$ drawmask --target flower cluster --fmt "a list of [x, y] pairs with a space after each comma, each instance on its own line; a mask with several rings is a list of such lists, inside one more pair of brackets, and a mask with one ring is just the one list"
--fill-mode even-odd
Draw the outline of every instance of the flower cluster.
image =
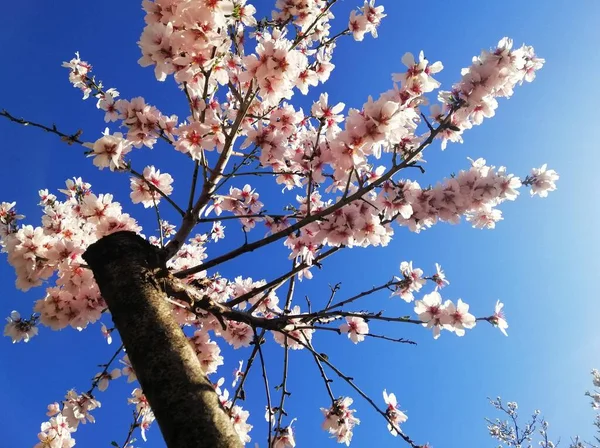
[[9, 317], [6, 318], [7, 322], [4, 329], [4, 335], [10, 337], [14, 343], [22, 341], [29, 342], [30, 338], [38, 334], [38, 327], [36, 326], [38, 318], [35, 314], [30, 319], [23, 319], [17, 311], [12, 311]]
[[155, 417], [146, 397], [143, 393], [141, 389], [137, 388], [131, 392], [132, 398], [128, 398], [128, 404], [135, 404], [136, 410], [137, 420], [139, 420], [139, 425], [141, 432], [142, 439], [145, 441], [147, 440], [146, 436], [146, 432], [154, 421]]
[[107, 129], [104, 137], [95, 142], [85, 144], [94, 151], [89, 155], [94, 157], [94, 164], [100, 168], [109, 167], [112, 171], [116, 168], [123, 168], [123, 155], [131, 151], [132, 147], [140, 148], [145, 146], [151, 149], [160, 137], [172, 142], [174, 131], [177, 125], [178, 116], [164, 116], [156, 107], [146, 104], [144, 98], [140, 97], [134, 98], [130, 101], [122, 99], [116, 100], [120, 94], [114, 87], [104, 90], [101, 82], [97, 82], [91, 75], [91, 65], [84, 61], [80, 60], [78, 52], [70, 62], [66, 62], [62, 65], [70, 69], [69, 79], [74, 86], [81, 89], [84, 93], [84, 99], [88, 98], [91, 93], [98, 99], [96, 106], [105, 112], [105, 122], [122, 121], [122, 125], [128, 129], [126, 138], [120, 133], [110, 134]]
[[474, 58], [471, 66], [462, 70], [462, 79], [454, 85], [452, 91], [444, 91], [439, 93], [439, 99], [443, 105], [443, 110], [437, 105], [433, 106], [431, 112], [432, 118], [439, 121], [448, 111], [454, 111], [451, 118], [452, 128], [448, 128], [441, 134], [442, 148], [446, 147], [447, 141], [462, 142], [462, 132], [482, 123], [483, 119], [494, 116], [498, 104], [496, 98], [512, 96], [515, 86], [524, 82], [531, 82], [535, 77], [535, 72], [543, 67], [545, 60], [536, 56], [533, 47], [524, 45], [517, 49], [513, 49], [513, 40], [505, 37], [499, 41], [498, 46], [492, 51], [482, 51], [481, 55]]
[[60, 413], [50, 418], [49, 421], [42, 423], [40, 432], [38, 435], [39, 442], [33, 448], [70, 448], [75, 445], [75, 441], [70, 434], [76, 431], [76, 429], [69, 426], [64, 416]]
[[340, 397], [333, 402], [330, 408], [321, 408], [321, 412], [325, 415], [325, 420], [322, 425], [322, 428], [330, 433], [336, 439], [338, 443], [343, 443], [349, 446], [353, 435], [353, 429], [356, 425], [360, 424], [360, 420], [354, 416], [355, 410], [349, 408], [353, 401], [350, 397]]
[[5, 244], [4, 241], [8, 235], [16, 232], [18, 227], [18, 221], [23, 219], [26, 216], [18, 214], [14, 208], [16, 202], [9, 203], [5, 202], [0, 202], [0, 247], [4, 251]]
[[[38, 227], [27, 225], [13, 229], [1, 238], [8, 254], [8, 261], [15, 269], [17, 276], [16, 286], [24, 291], [40, 284], [56, 273], [56, 286], [47, 287], [46, 296], [35, 304], [34, 311], [39, 314], [39, 322], [54, 329], [60, 329], [69, 325], [75, 328], [83, 328], [89, 323], [98, 320], [105, 305], [90, 270], [84, 267], [81, 255], [87, 247], [101, 237], [120, 230], [140, 231], [136, 223], [109, 194], [97, 196], [91, 192], [90, 185], [79, 179], [67, 181], [67, 189], [62, 191], [67, 195], [66, 200], [51, 199], [45, 190], [41, 192], [43, 209], [42, 226]], [[15, 336], [18, 329], [23, 330], [26, 325], [31, 336], [36, 331], [31, 321], [20, 320], [15, 315], [6, 331]]]
[[413, 292], [419, 292], [427, 280], [423, 277], [423, 270], [419, 268], [413, 268], [412, 261], [409, 262], [403, 261], [400, 266], [400, 271], [403, 278], [395, 277], [398, 282], [395, 290], [392, 294], [392, 296], [397, 296], [409, 303], [414, 300]]
[[253, 215], [260, 214], [263, 204], [259, 199], [259, 194], [247, 183], [242, 189], [231, 187], [228, 195], [219, 196], [215, 196], [214, 201], [214, 205], [207, 210], [208, 213], [213, 210], [218, 216], [224, 211], [230, 212], [237, 216], [240, 216], [240, 220], [245, 230], [249, 230], [255, 227], [256, 222], [262, 219]]
[[249, 412], [243, 409], [241, 406], [233, 404], [233, 402], [229, 397], [229, 391], [226, 389], [221, 389], [221, 387], [224, 383], [224, 378], [220, 378], [214, 386], [215, 390], [219, 397], [220, 402], [223, 407], [228, 413], [231, 419], [234, 428], [240, 439], [243, 444], [249, 443], [251, 439], [248, 434], [254, 426], [247, 423]]
[[38, 435], [39, 443], [35, 445], [35, 448], [70, 448], [75, 445], [75, 441], [70, 434], [76, 431], [80, 423], [93, 422], [95, 421], [90, 412], [101, 406], [100, 402], [96, 400], [90, 395], [85, 393], [78, 394], [73, 390], [69, 390], [62, 404], [62, 409], [60, 403], [54, 403], [48, 406], [47, 416], [51, 417], [48, 421], [41, 424], [41, 431]]
[[431, 293], [424, 295], [423, 299], [415, 301], [415, 306], [414, 310], [426, 328], [432, 328], [435, 340], [440, 336], [440, 331], [443, 329], [453, 332], [458, 336], [464, 336], [466, 329], [472, 329], [476, 324], [476, 320], [474, 316], [469, 313], [469, 305], [458, 299], [456, 306], [452, 301], [448, 300], [442, 303], [442, 298], [436, 290]]
[[118, 132], [111, 135], [109, 129], [106, 128], [102, 138], [98, 139], [94, 144], [87, 145], [92, 151], [89, 157], [94, 157], [93, 164], [100, 169], [107, 167], [112, 171], [116, 169], [124, 168], [125, 164], [124, 160], [124, 156], [131, 151], [132, 147], [131, 142], [123, 138], [122, 133]]
[[84, 94], [83, 99], [87, 99], [92, 91], [90, 85], [91, 81], [88, 75], [92, 71], [92, 66], [88, 63], [81, 60], [78, 52], [76, 52], [75, 57], [68, 62], [64, 62], [62, 66], [69, 69], [69, 80], [75, 88], [79, 88]]
[[559, 179], [559, 175], [553, 170], [548, 170], [545, 163], [542, 167], [533, 169], [531, 174], [523, 181], [523, 184], [531, 186], [531, 195], [538, 195], [541, 197], [547, 197], [549, 191], [550, 192], [556, 190], [556, 186], [555, 182]]
[[130, 182], [131, 186], [131, 190], [130, 198], [134, 204], [140, 203], [146, 208], [155, 206], [160, 202], [161, 196], [158, 190], [167, 196], [171, 194], [173, 190], [172, 184], [174, 179], [167, 173], [162, 173], [153, 166], [147, 166], [143, 172], [143, 179], [132, 177]]
[[217, 343], [211, 340], [206, 330], [202, 329], [194, 331], [194, 335], [189, 339], [201, 363], [204, 372], [207, 374], [215, 373], [220, 365], [223, 365], [223, 358], [220, 354], [221, 350]]
[[356, 41], [363, 41], [365, 33], [370, 33], [373, 37], [377, 38], [377, 28], [384, 17], [387, 15], [383, 14], [384, 8], [383, 6], [374, 6], [374, 0], [369, 1], [365, 0], [363, 7], [359, 9], [360, 13], [355, 10], [351, 12], [348, 28]]
[[272, 448], [295, 448], [296, 446], [294, 434], [293, 430], [292, 425], [295, 420], [294, 418], [290, 424], [282, 428], [276, 428], [276, 432], [275, 436], [273, 440]]

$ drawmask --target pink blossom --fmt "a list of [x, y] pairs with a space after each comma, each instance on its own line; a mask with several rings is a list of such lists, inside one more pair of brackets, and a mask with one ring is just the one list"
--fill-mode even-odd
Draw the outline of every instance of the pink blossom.
[[325, 417], [325, 420], [322, 425], [323, 429], [328, 431], [333, 437], [337, 439], [338, 443], [343, 443], [349, 446], [353, 434], [353, 430], [356, 425], [360, 424], [360, 420], [354, 416], [355, 410], [349, 408], [353, 401], [350, 397], [340, 397], [334, 401], [329, 409], [325, 408], [320, 408]]
[[[315, 330], [311, 328], [303, 328], [308, 326], [307, 325], [297, 321], [296, 319], [291, 318], [288, 325], [285, 326], [282, 330], [293, 338], [287, 337], [283, 332], [277, 331], [273, 331], [273, 336], [275, 340], [279, 345], [284, 346], [284, 345], [291, 349], [296, 350], [304, 349], [306, 344], [310, 343], [313, 334]], [[295, 306], [288, 315], [291, 316], [300, 314], [300, 306]], [[298, 330], [297, 327], [304, 327]]]
[[214, 146], [208, 137], [209, 129], [205, 124], [195, 121], [191, 123], [182, 125], [174, 131], [178, 137], [175, 147], [178, 151], [185, 153], [189, 153], [194, 160], [200, 160], [204, 149], [208, 150], [213, 149]]
[[224, 231], [226, 227], [222, 225], [221, 221], [215, 221], [212, 226], [211, 233], [211, 239], [215, 242], [225, 237], [225, 235]]
[[103, 323], [101, 326], [101, 330], [102, 334], [107, 341], [108, 344], [110, 345], [112, 342], [112, 338], [111, 333], [113, 329], [109, 330]]
[[440, 330], [449, 322], [449, 317], [445, 305], [442, 304], [442, 299], [437, 290], [428, 294], [424, 295], [423, 300], [416, 300], [414, 310], [425, 327], [433, 329], [434, 340], [438, 338], [440, 334]]
[[387, 394], [386, 389], [383, 392], [384, 403], [385, 402], [387, 406], [386, 411], [386, 415], [389, 420], [388, 425], [388, 429], [393, 436], [397, 436], [400, 429], [399, 425], [405, 422], [408, 418], [405, 413], [400, 410], [394, 393]]
[[251, 430], [253, 426], [246, 422], [249, 416], [249, 412], [245, 410], [241, 407], [236, 405], [231, 408], [230, 413], [234, 428], [240, 439], [243, 444], [249, 443], [251, 439], [248, 434]]
[[548, 196], [548, 192], [556, 190], [555, 182], [559, 179], [559, 175], [553, 170], [548, 170], [546, 163], [538, 169], [533, 169], [532, 172], [527, 181], [527, 185], [531, 185], [531, 195], [538, 195], [543, 198]]
[[438, 263], [435, 264], [436, 268], [436, 272], [432, 277], [432, 278], [436, 284], [436, 291], [440, 289], [449, 284], [449, 282], [446, 278], [445, 274], [441, 267]]
[[59, 403], [55, 402], [47, 406], [48, 410], [49, 411], [45, 414], [48, 416], [53, 416], [59, 413], [60, 411], [60, 407]]
[[113, 371], [100, 373], [95, 376], [93, 380], [97, 382], [98, 388], [101, 391], [105, 391], [108, 387], [110, 381], [120, 377], [121, 375], [121, 370], [117, 368], [111, 370]]
[[97, 108], [106, 111], [104, 122], [112, 122], [116, 121], [120, 117], [120, 113], [116, 106], [115, 98], [119, 97], [119, 92], [113, 88], [109, 88], [106, 92], [100, 93], [96, 96], [98, 97]]
[[131, 143], [124, 138], [122, 133], [118, 132], [111, 135], [107, 127], [103, 137], [99, 139], [93, 144], [87, 144], [93, 151], [88, 157], [94, 157], [93, 164], [101, 169], [109, 167], [111, 171], [125, 167], [123, 156], [131, 151], [132, 147]]
[[296, 447], [295, 439], [292, 426], [293, 422], [297, 419], [293, 419], [287, 427], [281, 428], [275, 436], [272, 446], [272, 448], [292, 448]]
[[13, 343], [19, 342], [22, 340], [27, 343], [31, 337], [38, 335], [38, 328], [36, 325], [37, 318], [33, 317], [30, 319], [22, 319], [20, 315], [17, 311], [12, 311], [9, 317], [6, 318], [7, 322], [4, 329], [4, 335], [10, 337], [11, 337]]
[[399, 282], [395, 290], [392, 294], [392, 296], [399, 295], [404, 301], [411, 303], [414, 299], [413, 292], [418, 292], [427, 281], [423, 278], [423, 270], [418, 268], [413, 269], [412, 262], [403, 261], [400, 266], [400, 270], [403, 276], [402, 280], [396, 276], [395, 279]]
[[238, 381], [244, 376], [244, 372], [242, 368], [243, 364], [243, 361], [239, 361], [239, 367], [235, 369], [233, 373], [234, 379], [232, 383], [232, 387], [235, 387]]
[[464, 336], [465, 332], [465, 329], [472, 329], [476, 324], [476, 318], [468, 312], [469, 308], [469, 305], [465, 303], [460, 299], [458, 299], [457, 305], [448, 300], [444, 305], [445, 311], [448, 316], [447, 322], [444, 328], [454, 332], [458, 336]]
[[364, 341], [365, 337], [364, 335], [369, 333], [369, 329], [368, 325], [363, 318], [357, 317], [351, 316], [353, 317], [346, 317], [346, 322], [340, 326], [340, 330], [344, 333], [348, 333], [348, 337], [352, 342], [356, 343]]
[[137, 379], [135, 372], [129, 360], [128, 355], [124, 355], [122, 359], [118, 361], [120, 362], [119, 363], [123, 364], [124, 368], [123, 366], [121, 370], [123, 376], [127, 376], [127, 383], [131, 383]]
[[504, 304], [498, 300], [495, 306], [494, 314], [489, 320], [493, 325], [499, 328], [502, 333], [506, 336], [508, 336], [506, 330], [509, 327], [504, 315], [503, 308]]
[[143, 180], [133, 176], [130, 181], [131, 190], [130, 197], [134, 204], [141, 203], [146, 208], [154, 206], [158, 204], [163, 196], [154, 189], [149, 186], [151, 185], [160, 191], [165, 195], [171, 195], [173, 190], [172, 184], [173, 180], [172, 176], [167, 173], [162, 173], [151, 165], [144, 168], [143, 175]]

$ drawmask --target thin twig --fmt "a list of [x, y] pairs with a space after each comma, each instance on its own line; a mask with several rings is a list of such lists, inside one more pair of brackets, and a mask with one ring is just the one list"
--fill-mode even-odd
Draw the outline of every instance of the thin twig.
[[258, 347], [259, 358], [261, 363], [261, 369], [265, 387], [265, 391], [267, 403], [267, 407], [269, 415], [268, 422], [268, 440], [267, 446], [271, 446], [272, 432], [272, 412], [270, 392], [267, 373], [261, 345], [264, 340], [262, 336], [264, 333], [264, 329], [259, 338], [254, 328], [255, 342]]
[[401, 283], [401, 280], [393, 279], [382, 285], [378, 286], [362, 292], [342, 301], [336, 303], [332, 305], [328, 305], [324, 310], [324, 311], [333, 309], [338, 308], [362, 298], [384, 289], [391, 289], [391, 286]]
[[411, 438], [404, 434], [401, 430], [387, 415], [370, 397], [357, 386], [353, 379], [342, 372], [330, 362], [328, 358], [317, 352], [312, 346], [289, 334], [289, 333], [281, 329], [281, 333], [308, 349], [312, 354], [331, 369], [342, 379], [349, 385], [362, 397], [395, 429], [403, 440], [409, 444], [413, 448], [424, 448], [415, 443]]
[[140, 408], [140, 411], [134, 411], [133, 414], [133, 421], [130, 425], [128, 433], [125, 440], [121, 446], [121, 448], [126, 448], [129, 443], [136, 428], [138, 428], [140, 425], [138, 421], [141, 415], [142, 411]]
[[[330, 384], [334, 380], [329, 379], [326, 374], [324, 370], [321, 362], [319, 358], [313, 353], [313, 357], [319, 369], [321, 376], [323, 380], [328, 394], [330, 398], [333, 406], [335, 402], [335, 398], [331, 388]], [[314, 353], [314, 348], [310, 342], [307, 342], [308, 345]]]
[[102, 372], [96, 376], [92, 383], [91, 387], [86, 394], [91, 396], [98, 385], [103, 376], [107, 375], [109, 369], [111, 365], [124, 348], [122, 343], [117, 350], [106, 364], [103, 364], [104, 368]]
[[[83, 142], [80, 138], [83, 132], [84, 131], [79, 130], [75, 133], [70, 135], [62, 132], [57, 129], [56, 125], [52, 125], [52, 127], [20, 118], [15, 117], [6, 110], [0, 111], [0, 115], [8, 119], [13, 122], [26, 126], [35, 127], [56, 135], [60, 137], [62, 141], [70, 145], [77, 143], [78, 144], [85, 147]], [[182, 217], [185, 213], [180, 207], [161, 190], [149, 181], [140, 173], [134, 170], [127, 162], [124, 167], [118, 171], [130, 172], [135, 177], [141, 180], [143, 180], [150, 189], [156, 192], [174, 207]]]
[[[241, 375], [240, 383], [237, 388], [232, 399], [230, 409], [232, 409], [238, 399], [242, 397], [242, 390], [248, 374], [253, 364], [255, 358], [259, 350], [259, 344], [255, 343], [253, 349], [246, 363], [246, 368], [242, 376]], [[266, 331], [263, 329], [258, 337], [262, 339]]]
[[[227, 306], [232, 307], [237, 305], [267, 290], [273, 289], [278, 285], [283, 284], [287, 279], [310, 266], [306, 263], [301, 263], [290, 271], [271, 281], [260, 287], [254, 289], [226, 303]], [[341, 249], [343, 246], [332, 248], [316, 257], [313, 261], [313, 265], [321, 261]]]

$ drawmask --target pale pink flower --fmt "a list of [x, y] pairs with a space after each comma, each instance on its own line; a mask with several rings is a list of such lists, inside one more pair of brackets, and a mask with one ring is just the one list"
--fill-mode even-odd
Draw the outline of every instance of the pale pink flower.
[[102, 334], [107, 341], [108, 344], [110, 345], [112, 342], [112, 337], [111, 335], [112, 329], [110, 330], [103, 324], [101, 324], [101, 330]]
[[111, 135], [108, 128], [106, 128], [102, 137], [92, 144], [86, 143], [86, 146], [92, 149], [92, 153], [87, 156], [90, 157], [94, 157], [93, 164], [100, 169], [107, 167], [112, 171], [119, 169], [124, 167], [124, 161], [123, 156], [132, 150], [132, 144], [124, 138], [122, 133], [118, 132]]
[[97, 108], [106, 111], [104, 122], [112, 122], [116, 121], [119, 117], [120, 113], [115, 104], [115, 98], [119, 97], [119, 92], [113, 88], [109, 88], [106, 92], [95, 95], [98, 97]]
[[446, 301], [445, 305], [445, 309], [448, 316], [448, 321], [445, 325], [445, 329], [455, 332], [457, 336], [464, 336], [465, 332], [465, 329], [472, 329], [476, 324], [476, 318], [468, 312], [469, 308], [469, 305], [465, 303], [459, 298], [456, 306], [450, 301]]
[[127, 383], [130, 383], [136, 380], [137, 378], [132, 366], [129, 360], [128, 355], [124, 355], [124, 357], [120, 360], [118, 361], [124, 366], [121, 370], [123, 376], [127, 376]]
[[423, 50], [419, 54], [419, 60], [417, 63], [412, 53], [406, 52], [402, 58], [402, 62], [408, 69], [406, 73], [392, 75], [395, 82], [401, 82], [403, 87], [408, 86], [408, 90], [417, 96], [432, 91], [440, 86], [439, 82], [431, 77], [443, 69], [442, 63], [438, 61], [430, 65], [428, 60], [424, 56]]
[[436, 284], [436, 291], [440, 289], [449, 284], [449, 282], [446, 278], [445, 274], [440, 265], [441, 264], [435, 263], [436, 269], [436, 273], [432, 276], [433, 279]]
[[30, 338], [38, 334], [38, 329], [35, 318], [29, 319], [23, 319], [17, 311], [12, 311], [9, 317], [6, 318], [7, 322], [4, 329], [4, 335], [10, 337], [11, 337], [13, 343], [20, 342], [22, 339], [25, 342], [29, 342]]
[[230, 413], [234, 428], [240, 439], [243, 444], [249, 443], [251, 439], [248, 434], [253, 426], [246, 422], [249, 416], [249, 412], [237, 405], [236, 405], [231, 409]]
[[92, 423], [96, 421], [90, 412], [95, 409], [101, 407], [101, 403], [86, 393], [78, 394], [73, 390], [69, 390], [63, 402], [64, 406], [63, 405], [62, 415], [64, 415], [70, 427], [76, 428], [80, 423], [85, 424], [90, 421]]
[[214, 145], [208, 134], [211, 130], [206, 124], [195, 121], [191, 123], [181, 125], [174, 131], [178, 137], [174, 148], [183, 153], [189, 153], [194, 160], [201, 160], [203, 149], [210, 150], [214, 149]]
[[320, 408], [325, 417], [325, 420], [322, 425], [323, 429], [328, 431], [332, 436], [336, 438], [338, 443], [343, 443], [349, 446], [353, 434], [353, 430], [356, 425], [360, 424], [360, 420], [354, 416], [355, 410], [349, 408], [353, 401], [351, 397], [340, 397], [333, 402], [331, 408]]
[[154, 421], [155, 419], [154, 415], [151, 411], [149, 412], [144, 413], [142, 419], [140, 423], [140, 428], [141, 436], [144, 441], [147, 441], [146, 432]]
[[436, 290], [424, 296], [422, 300], [416, 300], [414, 310], [425, 327], [433, 329], [433, 334], [435, 340], [439, 337], [441, 328], [447, 323], [449, 318], [447, 314], [440, 295]]
[[352, 10], [350, 15], [348, 27], [351, 32], [352, 32], [353, 36], [356, 41], [362, 41], [366, 32], [367, 32], [369, 24], [366, 17], [355, 10]]
[[294, 448], [296, 445], [292, 425], [296, 419], [293, 419], [288, 426], [282, 428], [276, 435], [272, 444], [272, 448]]
[[388, 422], [388, 429], [393, 436], [397, 436], [400, 429], [399, 425], [405, 422], [408, 418], [405, 413], [400, 410], [394, 393], [387, 394], [387, 390], [384, 390], [383, 393], [384, 402], [386, 403], [386, 415], [390, 422]]
[[215, 242], [225, 237], [225, 235], [224, 231], [226, 227], [220, 222], [222, 221], [215, 221], [212, 226], [211, 233], [211, 239]]
[[108, 387], [110, 381], [120, 377], [121, 375], [121, 369], [116, 368], [111, 371], [97, 374], [94, 379], [97, 383], [98, 389], [101, 391], [105, 391]]
[[232, 387], [235, 387], [239, 380], [243, 377], [244, 373], [243, 368], [242, 370], [243, 363], [240, 359], [238, 368], [235, 369], [233, 373], [234, 379], [232, 383]]
[[532, 170], [532, 173], [529, 177], [529, 181], [526, 185], [531, 185], [531, 195], [538, 195], [543, 198], [547, 196], [549, 192], [556, 190], [556, 186], [555, 182], [560, 178], [556, 171], [547, 169], [547, 164], [543, 164], [542, 167]]
[[352, 317], [346, 317], [346, 322], [340, 326], [340, 330], [344, 333], [348, 333], [348, 337], [352, 342], [356, 343], [364, 341], [365, 337], [364, 335], [369, 333], [369, 329], [368, 325], [364, 319], [360, 317], [350, 316]]
[[506, 330], [508, 328], [508, 324], [505, 317], [503, 310], [504, 304], [498, 300], [495, 307], [494, 315], [488, 320], [495, 326], [499, 328], [502, 333], [506, 336], [508, 336]]
[[413, 292], [418, 292], [427, 281], [423, 277], [423, 270], [419, 268], [414, 268], [413, 270], [412, 262], [407, 262], [405, 261], [401, 263], [400, 268], [403, 278], [394, 277], [399, 282], [395, 290], [392, 294], [392, 296], [398, 295], [404, 300], [409, 303], [414, 300]]
[[46, 415], [51, 417], [59, 413], [60, 411], [60, 404], [56, 402], [55, 402], [47, 406], [48, 411], [47, 411]]
[[[282, 346], [287, 345], [289, 349], [297, 350], [304, 349], [307, 344], [312, 340], [312, 336], [315, 330], [311, 328], [306, 328], [307, 324], [299, 322], [295, 319], [293, 319], [293, 315], [300, 314], [300, 307], [295, 305], [288, 315], [292, 318], [288, 321], [291, 322], [282, 329], [295, 339], [291, 339], [279, 331], [273, 331], [273, 337], [278, 344]], [[301, 329], [297, 329], [296, 327], [302, 327]]]
[[466, 220], [472, 222], [474, 228], [487, 229], [494, 229], [497, 222], [503, 219], [501, 210], [496, 209], [491, 206], [487, 205], [473, 212], [466, 214]]
[[131, 189], [130, 198], [134, 204], [141, 203], [146, 208], [154, 206], [160, 203], [162, 196], [158, 191], [151, 187], [151, 185], [162, 192], [163, 194], [168, 196], [172, 194], [173, 189], [172, 185], [173, 179], [171, 175], [167, 173], [162, 173], [152, 165], [144, 168], [143, 175], [143, 179], [136, 177], [130, 178], [130, 185]]

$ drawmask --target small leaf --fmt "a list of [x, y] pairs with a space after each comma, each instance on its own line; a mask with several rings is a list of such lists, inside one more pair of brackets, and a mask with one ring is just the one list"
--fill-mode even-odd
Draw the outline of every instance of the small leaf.
[[115, 441], [111, 441], [111, 445], [116, 447], [119, 448], [119, 444]]

